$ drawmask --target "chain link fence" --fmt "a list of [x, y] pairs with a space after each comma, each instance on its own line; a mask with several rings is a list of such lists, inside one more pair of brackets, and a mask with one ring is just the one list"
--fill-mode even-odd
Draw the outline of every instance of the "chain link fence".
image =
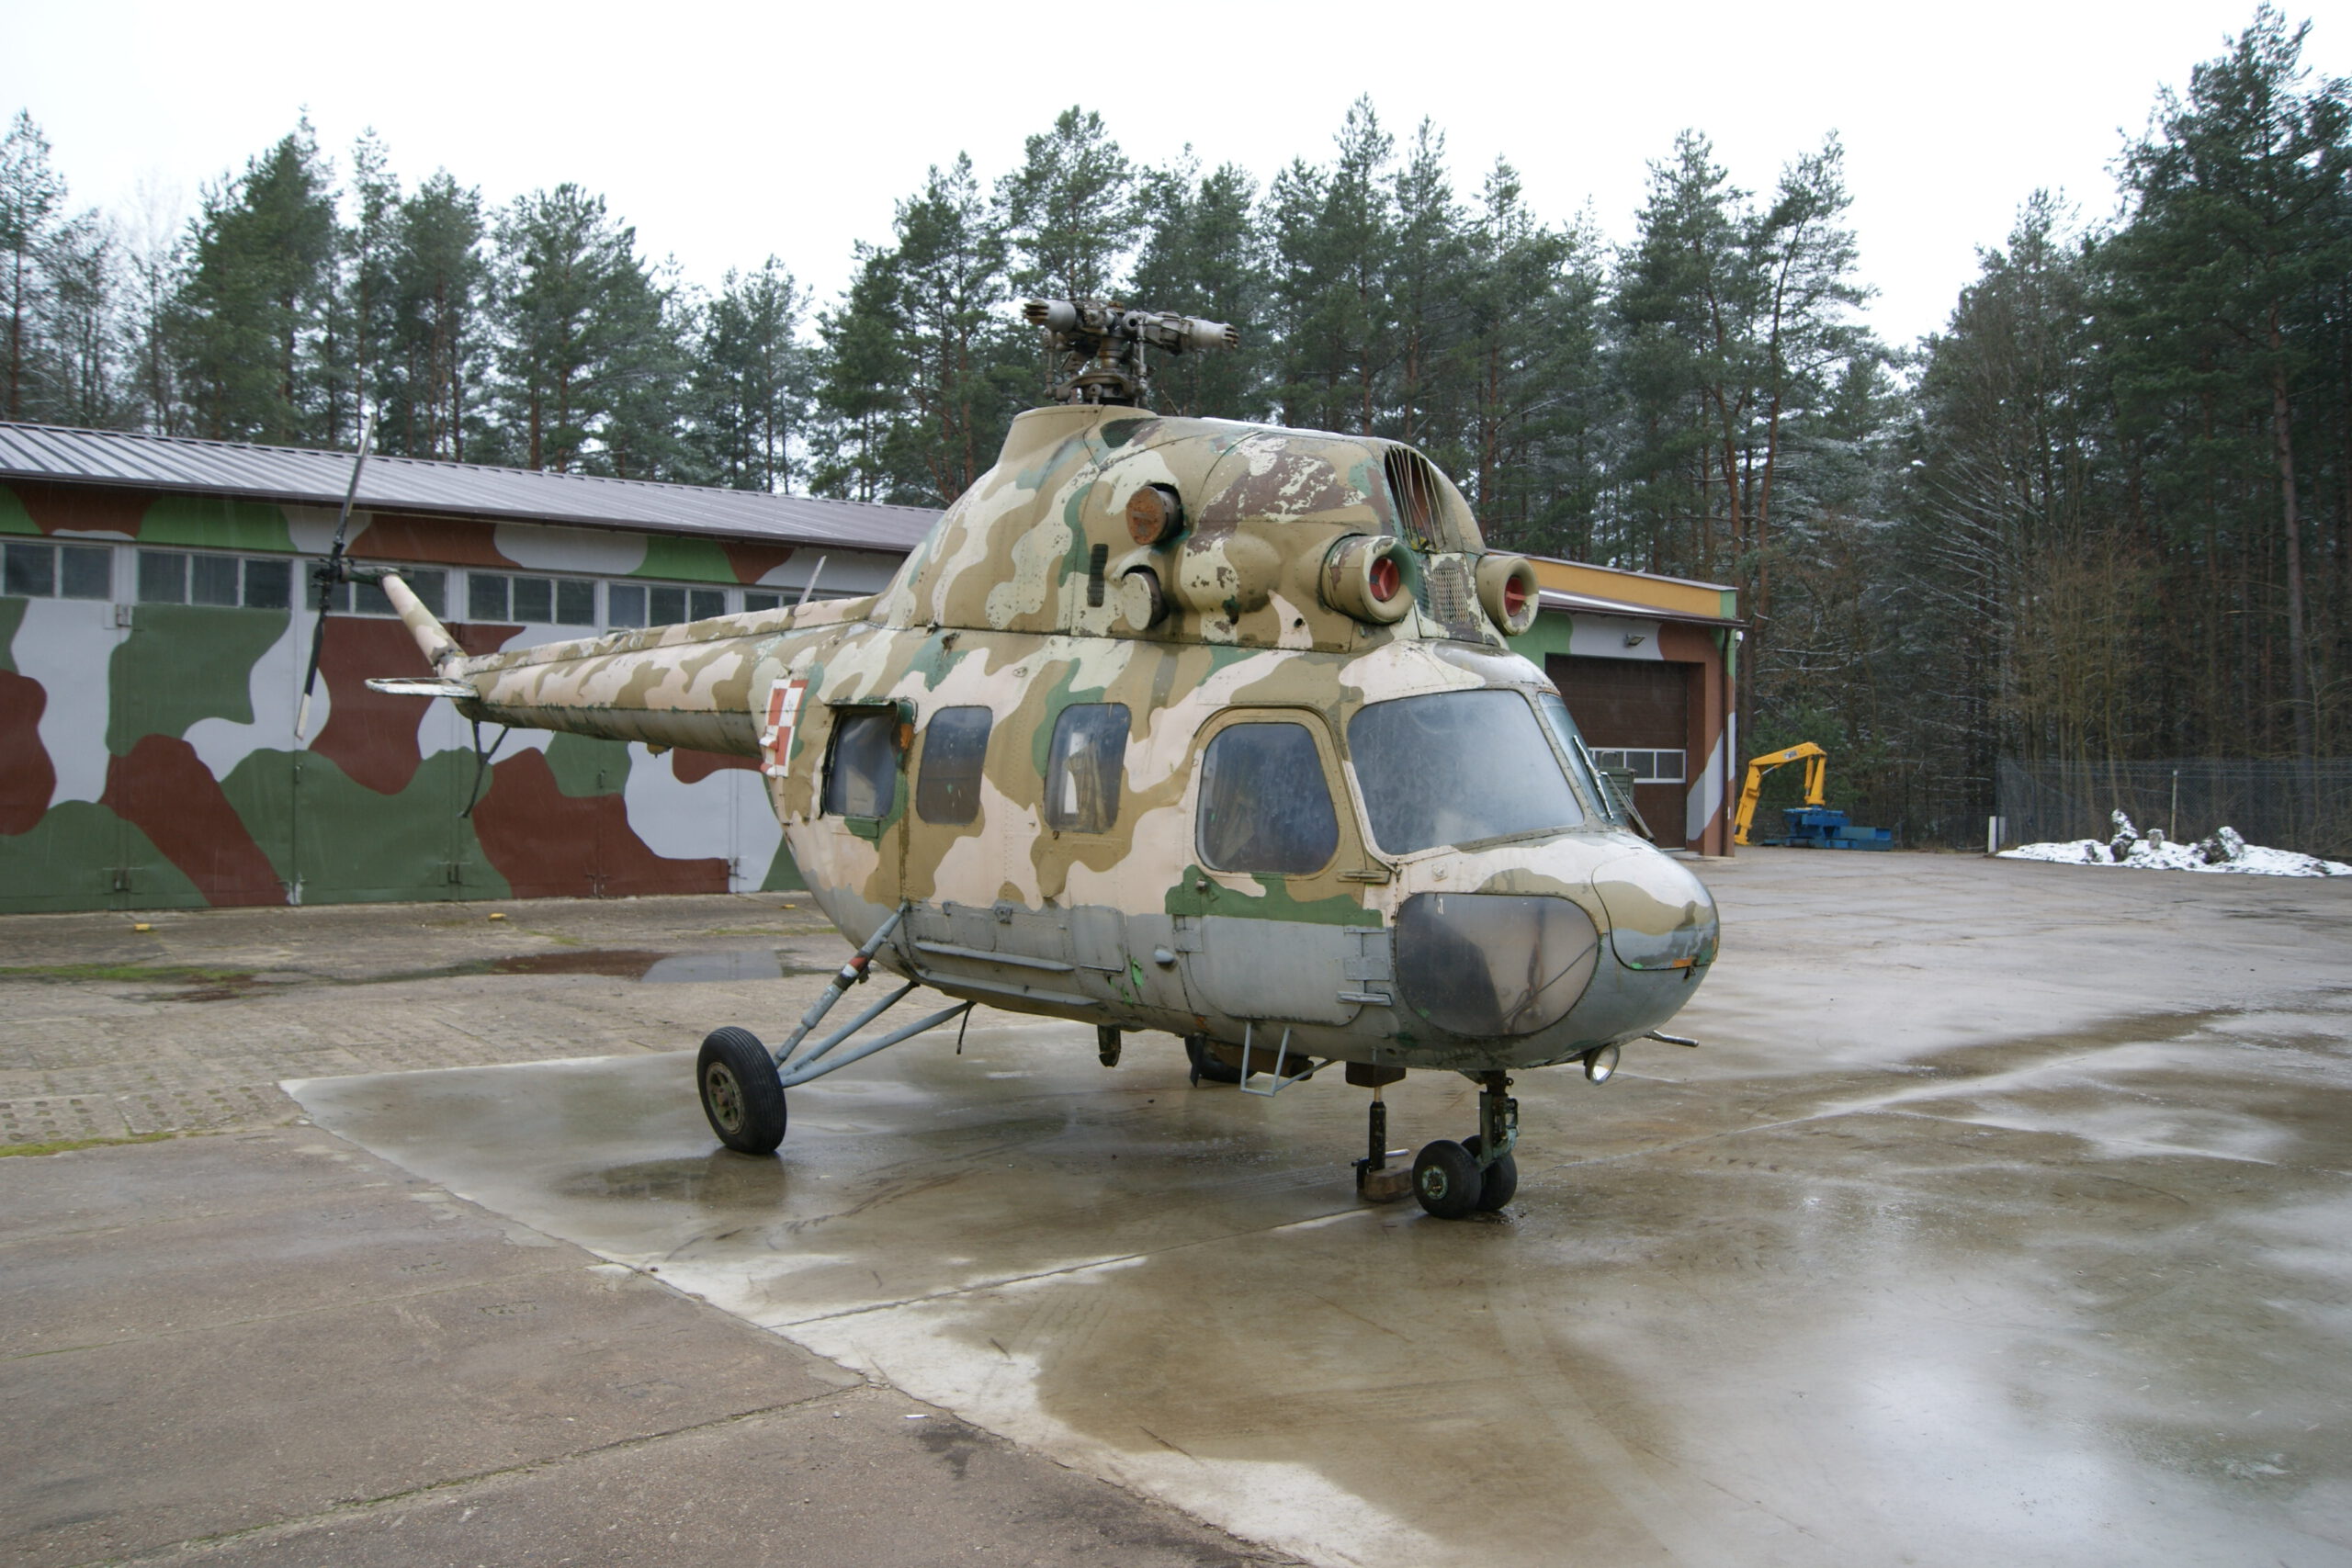
[[2147, 761], [2024, 762], [2004, 759], [1998, 765], [1996, 790], [2004, 846], [2112, 836], [2109, 813], [2120, 808], [2141, 831], [2163, 828], [2167, 838], [2198, 840], [2228, 825], [2252, 843], [2340, 859], [2352, 855], [2352, 758], [2312, 761], [2196, 758]]

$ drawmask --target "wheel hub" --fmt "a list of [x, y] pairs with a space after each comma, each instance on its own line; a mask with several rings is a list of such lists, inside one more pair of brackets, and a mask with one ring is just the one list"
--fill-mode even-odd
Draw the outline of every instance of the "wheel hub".
[[741, 1089], [732, 1072], [720, 1063], [712, 1063], [707, 1069], [705, 1081], [708, 1106], [713, 1118], [729, 1132], [741, 1131], [743, 1120], [743, 1106]]

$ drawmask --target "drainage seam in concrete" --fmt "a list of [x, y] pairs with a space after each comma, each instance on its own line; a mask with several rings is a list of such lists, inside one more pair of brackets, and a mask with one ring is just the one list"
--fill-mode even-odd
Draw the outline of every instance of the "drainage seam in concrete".
[[544, 1472], [560, 1466], [751, 1421], [869, 1390], [873, 1385], [862, 1383], [855, 1388], [832, 1390], [806, 1399], [785, 1402], [709, 1420], [467, 1475], [431, 1482], [397, 1492], [336, 1504], [318, 1512], [154, 1547], [129, 1556], [92, 1559], [70, 1568], [105, 1568], [108, 1565], [156, 1562], [261, 1536], [298, 1531], [323, 1522], [359, 1516], [407, 1501], [469, 1488], [485, 1488], [505, 1479]]

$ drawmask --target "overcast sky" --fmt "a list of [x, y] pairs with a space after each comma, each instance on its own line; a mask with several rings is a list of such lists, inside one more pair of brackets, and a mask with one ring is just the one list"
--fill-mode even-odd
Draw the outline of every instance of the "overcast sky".
[[[697, 282], [773, 254], [827, 299], [845, 282], [854, 241], [888, 239], [893, 204], [961, 149], [989, 180], [1019, 160], [1022, 141], [1073, 102], [1098, 109], [1131, 157], [1159, 163], [1190, 143], [1205, 164], [1235, 160], [1263, 179], [1295, 154], [1322, 160], [1350, 101], [1367, 92], [1399, 141], [1425, 116], [1445, 130], [1459, 190], [1471, 195], [1498, 154], [1514, 162], [1538, 210], [1565, 220], [1589, 202], [1611, 239], [1628, 235], [1646, 172], [1684, 126], [1706, 131], [1739, 185], [1768, 190], [1783, 162], [1841, 133], [1874, 325], [1897, 344], [1940, 326], [1982, 244], [2000, 243], [2018, 204], [2037, 185], [2061, 188], [2095, 217], [2113, 207], [2111, 165], [2124, 136], [2143, 127], [2160, 84], [2177, 86], [2254, 14], [2242, 0], [1980, 0], [1969, 5], [1390, 5], [1181, 4], [1102, 6], [727, 5], [661, 0], [543, 6], [412, 0], [391, 6], [0, 0], [0, 115], [27, 107], [49, 136], [75, 202], [129, 212], [147, 191], [192, 212], [201, 185], [234, 169], [308, 114], [342, 172], [353, 137], [374, 126], [408, 185], [443, 165], [493, 202], [569, 179], [603, 193], [655, 256], [672, 253]], [[2352, 74], [2352, 20], [2316, 24], [2305, 60], [2327, 73]]]

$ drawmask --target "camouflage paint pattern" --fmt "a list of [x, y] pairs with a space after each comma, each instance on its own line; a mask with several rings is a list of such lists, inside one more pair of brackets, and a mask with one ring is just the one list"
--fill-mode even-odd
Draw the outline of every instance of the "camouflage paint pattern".
[[[469, 716], [654, 746], [694, 747], [758, 760], [792, 855], [826, 913], [855, 942], [909, 907], [881, 962], [943, 990], [1021, 1010], [1185, 1033], [1383, 1065], [1478, 1070], [1558, 1062], [1647, 1032], [1679, 1010], [1714, 956], [1716, 920], [1709, 894], [1684, 867], [1598, 815], [1578, 828], [1393, 856], [1371, 842], [1348, 721], [1367, 704], [1432, 693], [1500, 688], [1530, 701], [1553, 690], [1537, 666], [1513, 653], [1476, 587], [1486, 550], [1467, 503], [1418, 453], [1373, 439], [1097, 408], [1037, 409], [1017, 419], [998, 463], [955, 505], [878, 595], [482, 656], [466, 655], [414, 600], [393, 592], [437, 671], [474, 688]], [[1418, 894], [1518, 895], [1563, 900], [1591, 922], [1572, 1005], [1543, 1027], [1504, 1037], [1454, 1033], [1399, 993], [1395, 940], [1400, 910]], [[1338, 852], [1304, 875], [1236, 874], [1206, 868], [1195, 845], [1203, 750], [1227, 724], [1277, 718], [1303, 724], [1313, 739], [1340, 818]], [[1131, 716], [1116, 819], [1102, 833], [1055, 829], [1046, 808], [1046, 752], [1057, 718], [1071, 703], [1125, 704]], [[933, 823], [913, 808], [929, 718], [942, 708], [971, 706], [993, 716], [973, 821]], [[844, 715], [879, 710], [896, 716], [891, 804], [878, 818], [845, 817], [821, 809], [833, 742]], [[1327, 604], [1326, 562], [1358, 539], [1399, 542], [1413, 608], [1389, 625], [1361, 620]], [[1184, 527], [1165, 544], [1138, 545], [1126, 524], [1127, 502], [1146, 485], [1181, 496]]]
[[[397, 621], [344, 615], [331, 618], [310, 746], [296, 746], [291, 731], [311, 634], [311, 612], [137, 603], [131, 546], [293, 558], [294, 578], [328, 545], [332, 509], [25, 480], [0, 486], [0, 539], [111, 545], [120, 558], [108, 598], [0, 597], [0, 911], [723, 891], [800, 886], [754, 761], [732, 751], [669, 751], [575, 736], [516, 731], [498, 753], [471, 817], [460, 816], [476, 784], [470, 728], [447, 704], [424, 705], [368, 691], [365, 678], [413, 666], [414, 645]], [[361, 560], [735, 586], [797, 587], [813, 559], [775, 544], [362, 512], [354, 518], [354, 551]], [[555, 626], [458, 624], [452, 636], [484, 652], [561, 636]], [[821, 579], [828, 587], [880, 583], [895, 560], [832, 552]]]

